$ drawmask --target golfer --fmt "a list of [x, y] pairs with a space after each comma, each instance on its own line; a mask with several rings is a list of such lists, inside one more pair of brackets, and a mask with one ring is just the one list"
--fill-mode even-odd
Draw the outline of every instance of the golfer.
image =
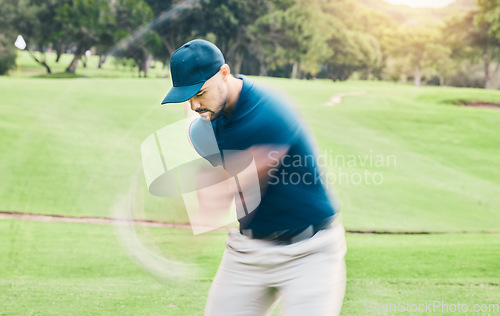
[[[224, 167], [224, 152], [231, 151], [247, 152], [253, 155], [260, 188], [260, 197], [257, 207], [246, 216], [239, 218], [240, 230], [230, 229], [224, 254], [208, 296], [205, 312], [208, 316], [266, 315], [277, 301], [281, 300], [281, 307], [284, 315], [338, 315], [341, 309], [346, 283], [344, 257], [346, 250], [345, 233], [338, 214], [338, 209], [321, 176], [313, 140], [286, 100], [260, 87], [244, 76], [232, 76], [220, 50], [208, 41], [197, 39], [187, 43], [175, 51], [171, 58], [170, 65], [173, 86], [161, 104], [188, 102], [191, 110], [201, 116], [190, 123], [189, 138], [197, 152], [215, 166], [220, 165]], [[212, 127], [222, 160], [204, 154], [207, 124]], [[238, 186], [232, 194], [242, 193], [249, 182], [240, 177]], [[210, 202], [210, 194], [199, 201], [200, 205], [217, 205], [217, 201]], [[221, 200], [220, 193], [212, 197]], [[242, 198], [242, 204], [251, 202]]]

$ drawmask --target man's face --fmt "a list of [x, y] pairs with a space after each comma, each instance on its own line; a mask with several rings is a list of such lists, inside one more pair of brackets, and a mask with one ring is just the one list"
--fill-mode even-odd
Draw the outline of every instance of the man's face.
[[228, 93], [226, 84], [222, 78], [221, 72], [219, 72], [208, 80], [205, 83], [195, 96], [188, 100], [189, 103], [192, 110], [200, 114], [203, 119], [212, 121], [220, 116], [226, 105]]

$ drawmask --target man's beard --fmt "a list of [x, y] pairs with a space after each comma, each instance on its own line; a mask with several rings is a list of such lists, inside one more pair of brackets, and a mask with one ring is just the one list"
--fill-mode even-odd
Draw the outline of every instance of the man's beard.
[[220, 117], [224, 110], [226, 106], [227, 100], [227, 98], [221, 100], [218, 106], [219, 110], [218, 109], [217, 113], [213, 112], [213, 116], [211, 118], [211, 122], [219, 117]]
[[[223, 112], [226, 106], [227, 102], [227, 93], [226, 96], [221, 98], [217, 107], [216, 106], [217, 112], [211, 111], [209, 111], [213, 114], [210, 117], [210, 121], [214, 121], [216, 119], [220, 117], [220, 116]], [[223, 96], [223, 91], [221, 87], [219, 85], [219, 95]]]
[[[214, 111], [213, 110], [205, 109], [201, 111], [196, 111], [201, 115], [202, 119], [207, 120], [213, 121], [220, 117], [220, 116], [225, 108], [226, 107], [227, 99], [224, 99], [220, 101], [218, 105]], [[209, 114], [209, 116], [204, 116], [205, 113]]]

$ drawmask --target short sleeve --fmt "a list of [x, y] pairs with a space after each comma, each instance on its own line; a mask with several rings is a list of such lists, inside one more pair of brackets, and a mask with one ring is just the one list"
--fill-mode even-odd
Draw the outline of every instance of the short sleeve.
[[199, 155], [209, 161], [214, 167], [222, 164], [221, 156], [220, 152], [215, 136], [213, 127], [211, 123], [199, 118], [191, 122], [189, 129], [189, 138], [193, 146]]

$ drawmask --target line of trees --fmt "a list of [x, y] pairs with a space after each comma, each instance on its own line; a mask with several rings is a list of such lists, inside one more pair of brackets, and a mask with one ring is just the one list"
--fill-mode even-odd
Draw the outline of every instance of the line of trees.
[[[100, 57], [99, 68], [108, 56], [133, 59], [140, 73], [146, 75], [152, 60], [158, 60], [167, 64], [171, 54], [183, 43], [194, 38], [205, 38], [216, 43], [225, 54], [227, 61], [235, 73], [310, 78], [319, 77], [345, 81], [356, 73], [361, 79], [406, 80], [411, 78], [417, 87], [424, 79], [437, 78], [437, 84], [444, 85], [465, 65], [482, 65], [484, 74], [482, 86], [492, 88], [494, 79], [500, 70], [500, 0], [477, 0], [475, 9], [449, 18], [438, 25], [434, 22], [416, 26], [402, 25], [387, 14], [370, 9], [361, 1], [341, 0], [95, 0], [0, 0], [0, 60], [12, 59], [10, 39], [22, 33], [28, 45], [27, 49], [34, 60], [51, 72], [45, 52], [50, 49], [57, 53], [57, 62], [64, 51], [75, 55], [65, 71], [74, 73], [80, 60], [85, 61], [85, 52], [92, 48]], [[451, 83], [457, 85], [472, 85], [466, 81]]]

